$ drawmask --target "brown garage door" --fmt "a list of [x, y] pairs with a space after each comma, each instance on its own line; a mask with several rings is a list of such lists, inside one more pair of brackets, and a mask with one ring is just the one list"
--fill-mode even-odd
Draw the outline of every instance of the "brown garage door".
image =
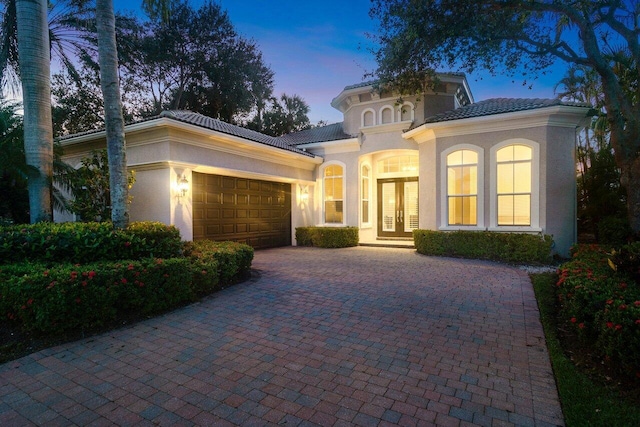
[[207, 239], [221, 241], [228, 240], [246, 243], [256, 248], [286, 246], [291, 244], [291, 185], [282, 183], [199, 173], [193, 173], [193, 223], [194, 240]]

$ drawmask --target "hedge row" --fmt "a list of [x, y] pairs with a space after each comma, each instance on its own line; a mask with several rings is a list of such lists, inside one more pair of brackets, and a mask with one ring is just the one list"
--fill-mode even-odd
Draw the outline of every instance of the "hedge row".
[[572, 260], [560, 266], [557, 290], [561, 316], [575, 327], [576, 332], [586, 341], [594, 344], [596, 351], [618, 363], [633, 375], [640, 375], [640, 285], [629, 273], [629, 269], [636, 272], [639, 267], [635, 258], [619, 254], [640, 253], [640, 242], [625, 247], [620, 251], [611, 251], [597, 245], [580, 245], [572, 248]]
[[143, 222], [133, 223], [125, 230], [115, 230], [111, 223], [95, 223], [41, 223], [30, 225], [14, 225], [0, 228], [0, 263], [13, 263], [27, 260], [31, 261], [52, 263], [57, 262], [87, 263], [106, 260], [137, 259], [152, 257], [161, 258], [180, 257], [183, 245], [178, 228], [157, 222]]
[[221, 283], [225, 285], [231, 283], [236, 279], [244, 277], [250, 273], [251, 265], [254, 255], [254, 250], [251, 246], [234, 242], [216, 242], [208, 240], [201, 240], [193, 242], [186, 242], [184, 248], [184, 255], [195, 260], [201, 260], [212, 259], [216, 261], [218, 265], [218, 274]]
[[313, 246], [325, 248], [340, 248], [357, 246], [359, 242], [359, 229], [356, 227], [300, 227], [296, 229], [296, 240], [298, 246]]
[[547, 235], [542, 236], [529, 234], [467, 231], [454, 231], [448, 232], [425, 230], [418, 229], [413, 232], [414, 242], [417, 252], [427, 255], [457, 257], [492, 260], [510, 263], [529, 263], [548, 264], [552, 260], [551, 251], [553, 243], [552, 237]]
[[4, 227], [0, 228], [0, 259], [4, 265], [0, 266], [0, 315], [11, 321], [19, 322], [24, 329], [41, 333], [59, 333], [72, 330], [90, 330], [123, 317], [134, 315], [149, 315], [167, 310], [194, 300], [236, 280], [249, 272], [253, 255], [253, 248], [237, 243], [204, 241], [184, 244], [176, 227], [152, 222], [131, 223], [127, 230], [114, 230], [110, 223], [45, 223]]
[[[24, 329], [41, 333], [59, 333], [70, 330], [90, 330], [132, 313], [147, 315], [156, 313], [192, 300], [196, 297], [192, 285], [192, 276], [195, 271], [189, 259], [183, 258], [168, 259], [147, 259], [142, 261], [116, 262], [106, 262], [83, 265], [62, 264], [47, 268], [42, 265], [19, 265], [2, 267], [0, 271], [0, 311], [6, 313], [7, 319], [18, 321]], [[217, 284], [217, 269], [213, 269], [213, 274], [206, 273]]]

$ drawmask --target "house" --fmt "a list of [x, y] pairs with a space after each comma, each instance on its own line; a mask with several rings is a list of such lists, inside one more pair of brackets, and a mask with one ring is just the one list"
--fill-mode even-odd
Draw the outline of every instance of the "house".
[[[554, 235], [556, 252], [565, 256], [576, 239], [576, 180], [574, 154], [577, 131], [588, 122], [589, 106], [552, 99], [492, 99], [475, 103], [464, 74], [440, 74], [438, 87], [428, 93], [399, 99], [397, 94], [375, 91], [372, 82], [346, 86], [330, 104], [343, 113], [344, 121], [275, 138], [191, 112], [167, 110], [160, 115], [125, 126], [128, 167], [136, 171], [136, 182], [132, 190], [131, 220], [157, 220], [178, 227], [185, 240], [209, 238], [247, 242], [257, 248], [295, 244], [295, 227], [314, 225], [359, 227], [361, 242], [410, 238], [413, 229], [521, 232]], [[64, 160], [75, 166], [93, 150], [105, 147], [104, 130], [63, 137]], [[56, 221], [73, 220], [68, 214], [56, 213]]]

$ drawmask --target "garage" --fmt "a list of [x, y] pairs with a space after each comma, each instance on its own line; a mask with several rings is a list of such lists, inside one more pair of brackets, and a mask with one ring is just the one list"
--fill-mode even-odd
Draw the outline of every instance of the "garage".
[[193, 240], [206, 239], [221, 241], [235, 241], [248, 244], [257, 249], [291, 245], [291, 184], [235, 177], [198, 173], [194, 172], [192, 177], [193, 187]]

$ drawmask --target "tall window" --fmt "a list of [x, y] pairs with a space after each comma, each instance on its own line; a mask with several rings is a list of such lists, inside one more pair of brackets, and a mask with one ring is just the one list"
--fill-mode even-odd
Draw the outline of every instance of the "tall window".
[[452, 226], [457, 225], [477, 225], [478, 183], [478, 154], [470, 150], [458, 150], [447, 155], [447, 193], [448, 225]]
[[324, 205], [325, 223], [343, 223], [343, 168], [339, 165], [329, 165], [324, 170], [323, 184], [324, 192]]
[[523, 145], [510, 145], [496, 151], [497, 181], [497, 224], [505, 226], [531, 226], [532, 166], [533, 151], [530, 147]]
[[369, 213], [370, 186], [370, 168], [366, 165], [362, 165], [361, 172], [361, 221], [364, 225], [370, 222]]

